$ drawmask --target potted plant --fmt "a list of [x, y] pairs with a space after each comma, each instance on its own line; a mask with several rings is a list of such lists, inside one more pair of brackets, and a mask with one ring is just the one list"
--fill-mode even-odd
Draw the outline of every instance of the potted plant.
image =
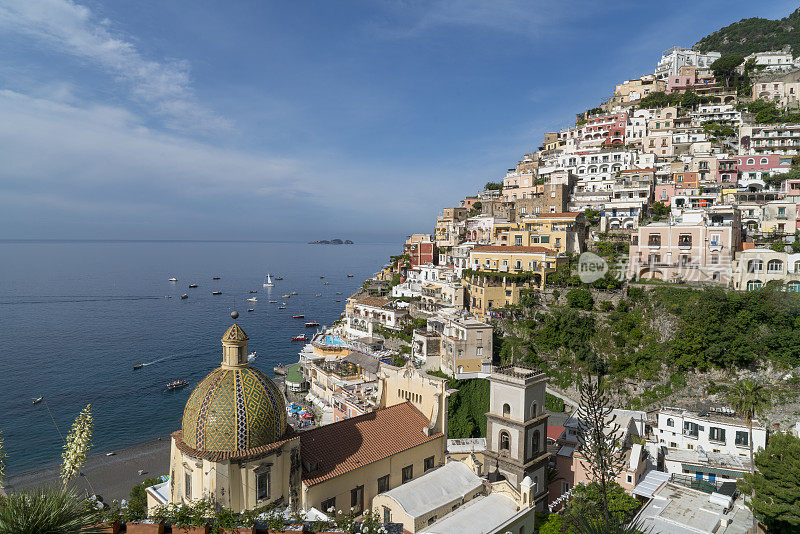
[[192, 504], [176, 505], [170, 505], [167, 515], [167, 521], [171, 524], [173, 534], [210, 534], [210, 527], [207, 519], [211, 512], [211, 508], [207, 500], [199, 500]]
[[96, 532], [112, 534], [119, 534], [121, 527], [121, 518], [122, 512], [118, 502], [114, 500], [111, 505], [100, 511], [99, 517], [100, 521], [91, 528], [91, 531]]
[[252, 511], [247, 511], [240, 514], [234, 512], [228, 509], [223, 508], [218, 511], [215, 518], [215, 526], [214, 530], [215, 534], [255, 534], [255, 515]]
[[164, 534], [164, 520], [167, 510], [163, 507], [158, 507], [154, 512], [150, 518], [148, 518], [146, 512], [138, 508], [127, 506], [122, 510], [121, 518], [126, 526], [126, 534]]

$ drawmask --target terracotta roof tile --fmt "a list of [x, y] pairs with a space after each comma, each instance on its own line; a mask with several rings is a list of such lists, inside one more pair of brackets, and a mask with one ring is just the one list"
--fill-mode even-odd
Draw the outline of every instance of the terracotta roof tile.
[[391, 302], [387, 299], [382, 298], [378, 297], [365, 297], [358, 300], [357, 303], [358, 304], [376, 307], [382, 307], [386, 306]]
[[543, 247], [535, 246], [516, 246], [488, 245], [474, 248], [472, 252], [477, 253], [486, 252], [484, 253], [493, 252], [518, 253], [545, 253], [551, 255], [557, 254], [554, 250]]
[[426, 436], [422, 430], [429, 425], [429, 420], [409, 402], [396, 405], [300, 433], [301, 453], [304, 465], [316, 463], [317, 467], [314, 471], [304, 472], [303, 481], [307, 486], [311, 486], [431, 441], [445, 438], [441, 432]]

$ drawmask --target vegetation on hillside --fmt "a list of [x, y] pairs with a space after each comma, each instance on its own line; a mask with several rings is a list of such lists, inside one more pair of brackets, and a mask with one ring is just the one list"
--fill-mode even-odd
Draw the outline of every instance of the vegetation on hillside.
[[723, 54], [735, 54], [746, 56], [752, 53], [780, 49], [787, 45], [791, 46], [794, 54], [800, 53], [800, 8], [786, 17], [778, 20], [773, 20], [761, 18], [747, 18], [724, 27], [703, 38], [693, 46], [700, 51], [717, 51]]
[[486, 436], [486, 419], [485, 415], [489, 410], [489, 380], [481, 378], [460, 380], [452, 378], [439, 371], [429, 371], [428, 374], [449, 379], [448, 387], [459, 391], [449, 397], [448, 412], [448, 438], [469, 438]]

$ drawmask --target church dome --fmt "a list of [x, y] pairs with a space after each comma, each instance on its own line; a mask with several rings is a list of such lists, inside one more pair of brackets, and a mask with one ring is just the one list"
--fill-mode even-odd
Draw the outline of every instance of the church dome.
[[[262, 372], [247, 365], [232, 367], [223, 366], [211, 372], [193, 391], [185, 407], [182, 423], [182, 441], [191, 448], [200, 451], [231, 452], [250, 449], [279, 441], [286, 432], [286, 409], [282, 394], [273, 381]], [[239, 327], [235, 325], [224, 334], [223, 341], [243, 341], [247, 339]]]

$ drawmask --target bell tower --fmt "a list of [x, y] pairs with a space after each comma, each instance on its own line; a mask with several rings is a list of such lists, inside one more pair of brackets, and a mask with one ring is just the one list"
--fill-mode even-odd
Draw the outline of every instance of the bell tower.
[[[243, 330], [234, 322], [226, 331], [221, 340], [223, 347], [223, 358], [221, 363], [223, 368], [239, 368], [248, 365], [247, 354], [247, 346], [249, 339]], [[231, 314], [231, 318], [235, 321], [239, 316], [238, 312], [234, 310]]]
[[485, 455], [485, 467], [490, 481], [506, 478], [516, 489], [521, 490], [525, 478], [530, 500], [537, 509], [543, 509], [547, 499], [546, 472], [548, 457], [546, 436], [548, 415], [545, 409], [546, 375], [538, 370], [517, 364], [493, 368], [490, 377], [490, 410], [487, 414], [487, 441]]

